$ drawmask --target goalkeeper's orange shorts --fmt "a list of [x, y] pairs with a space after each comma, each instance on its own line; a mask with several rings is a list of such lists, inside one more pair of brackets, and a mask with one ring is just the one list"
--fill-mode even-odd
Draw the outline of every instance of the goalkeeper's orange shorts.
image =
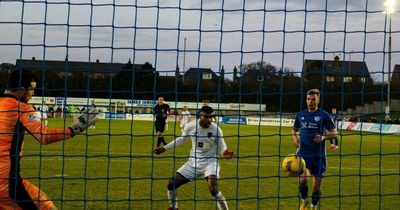
[[[29, 197], [24, 198], [18, 201], [10, 197], [9, 188], [9, 181], [3, 180], [0, 181], [0, 210], [23, 210], [23, 206], [31, 205], [29, 209], [33, 208], [43, 210], [50, 210], [54, 205], [40, 189], [25, 179], [22, 179], [22, 184], [25, 191]], [[17, 193], [21, 193], [20, 188]]]

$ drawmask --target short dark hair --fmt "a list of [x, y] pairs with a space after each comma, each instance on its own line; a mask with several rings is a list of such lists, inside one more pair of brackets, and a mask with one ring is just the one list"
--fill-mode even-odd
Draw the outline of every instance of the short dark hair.
[[35, 82], [37, 81], [37, 77], [30, 71], [23, 68], [21, 69], [16, 69], [11, 71], [8, 78], [7, 87], [8, 90], [16, 90], [22, 87], [26, 89], [30, 87], [31, 87], [31, 82]]
[[200, 110], [200, 112], [203, 112], [207, 114], [212, 114], [214, 112], [212, 107], [208, 106], [203, 106]]

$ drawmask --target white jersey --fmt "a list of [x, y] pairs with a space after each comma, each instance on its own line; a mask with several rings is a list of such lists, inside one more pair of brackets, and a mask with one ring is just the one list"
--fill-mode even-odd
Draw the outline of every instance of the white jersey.
[[213, 123], [207, 128], [202, 128], [199, 124], [199, 120], [194, 120], [187, 124], [181, 137], [176, 138], [176, 139], [163, 147], [168, 150], [178, 146], [185, 142], [187, 139], [191, 138], [192, 142], [192, 148], [190, 154], [189, 160], [189, 164], [194, 167], [201, 167], [213, 163], [218, 162], [218, 151], [222, 152], [226, 150], [227, 148], [224, 140], [222, 131], [217, 125]]
[[188, 124], [191, 114], [190, 113], [187, 109], [186, 111], [182, 111], [181, 115], [182, 115], [180, 126], [180, 127], [184, 128], [186, 124]]
[[40, 104], [41, 111], [44, 112], [48, 112], [49, 110], [48, 106], [45, 104], [41, 105]]
[[42, 119], [47, 119], [47, 114], [49, 110], [48, 106], [45, 104], [39, 106], [40, 108], [41, 114], [40, 112], [41, 118]]

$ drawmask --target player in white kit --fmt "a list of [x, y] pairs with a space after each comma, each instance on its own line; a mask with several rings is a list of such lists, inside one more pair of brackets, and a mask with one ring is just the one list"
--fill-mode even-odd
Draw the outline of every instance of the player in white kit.
[[200, 111], [200, 118], [191, 122], [185, 126], [182, 136], [177, 138], [173, 141], [162, 147], [158, 147], [154, 152], [159, 155], [167, 150], [173, 149], [183, 143], [190, 138], [192, 141], [192, 148], [190, 154], [189, 161], [176, 171], [174, 177], [169, 182], [167, 186], [168, 190], [168, 198], [170, 205], [169, 210], [174, 210], [178, 209], [177, 196], [177, 190], [181, 185], [185, 184], [198, 177], [203, 175], [208, 182], [208, 190], [215, 199], [220, 210], [227, 210], [228, 208], [227, 203], [223, 195], [218, 189], [217, 181], [219, 176], [220, 167], [218, 161], [218, 150], [224, 158], [229, 159], [235, 157], [235, 153], [228, 150], [224, 140], [222, 131], [216, 124], [212, 123], [212, 115], [213, 109], [208, 106], [203, 106]]
[[40, 106], [41, 117], [40, 115], [41, 118], [40, 118], [45, 125], [48, 126], [47, 113], [49, 112], [49, 108], [46, 104], [44, 100]]
[[180, 128], [182, 134], [183, 132], [185, 127], [189, 122], [191, 115], [189, 111], [188, 111], [186, 106], [184, 106], [182, 111], [180, 121], [179, 119], [180, 123]]

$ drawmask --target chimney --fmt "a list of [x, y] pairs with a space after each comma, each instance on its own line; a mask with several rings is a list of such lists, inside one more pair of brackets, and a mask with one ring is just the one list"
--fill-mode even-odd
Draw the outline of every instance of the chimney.
[[224, 66], [223, 64], [221, 70], [220, 74], [221, 80], [224, 81], [224, 77], [225, 71]]
[[335, 55], [334, 60], [335, 62], [339, 62], [340, 61], [340, 57], [337, 55]]
[[176, 65], [175, 75], [176, 79], [179, 79], [180, 74], [179, 70], [180, 71], [179, 65]]
[[234, 66], [233, 73], [233, 80], [234, 82], [237, 78], [237, 71], [238, 71], [236, 66]]
[[340, 59], [338, 55], [337, 54], [334, 58], [334, 67], [336, 70], [340, 70]]

